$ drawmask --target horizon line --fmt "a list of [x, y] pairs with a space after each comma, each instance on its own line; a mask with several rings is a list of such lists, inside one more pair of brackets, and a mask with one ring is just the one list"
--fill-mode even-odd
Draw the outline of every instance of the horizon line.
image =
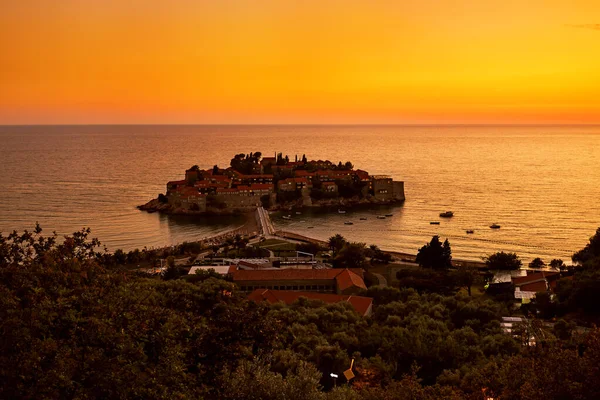
[[79, 123], [37, 124], [0, 124], [0, 127], [50, 127], [89, 126], [404, 126], [408, 127], [431, 126], [527, 126], [600, 126], [600, 122], [595, 123]]

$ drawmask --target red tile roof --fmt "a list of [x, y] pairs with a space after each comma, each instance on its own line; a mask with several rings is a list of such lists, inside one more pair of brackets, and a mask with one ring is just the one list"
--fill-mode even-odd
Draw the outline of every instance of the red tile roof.
[[187, 184], [187, 180], [180, 180], [178, 181], [170, 181], [166, 184], [169, 185], [182, 185]]
[[358, 314], [365, 316], [370, 312], [373, 300], [371, 298], [358, 296], [329, 294], [310, 292], [301, 292], [285, 291], [265, 289], [257, 289], [248, 296], [248, 299], [256, 302], [267, 301], [272, 304], [279, 302], [283, 302], [288, 305], [293, 303], [302, 297], [312, 300], [319, 300], [329, 304], [341, 302], [349, 302]]
[[512, 283], [516, 286], [520, 286], [526, 284], [531, 283], [553, 277], [560, 274], [557, 272], [549, 272], [541, 271], [537, 272], [525, 276], [519, 277], [511, 277]]
[[540, 280], [542, 281], [539, 281], [527, 284], [524, 284], [520, 286], [519, 287], [521, 291], [538, 292], [543, 292], [547, 291], [547, 284], [545, 280]]
[[363, 279], [363, 273], [362, 269], [324, 269], [320, 270], [310, 269], [291, 269], [254, 271], [240, 270], [229, 270], [234, 282], [239, 281], [276, 281], [299, 280], [335, 280], [339, 290], [342, 291], [352, 287], [367, 289]]
[[342, 273], [337, 276], [336, 279], [338, 286], [339, 290], [343, 291], [348, 288], [353, 287], [357, 287], [361, 288], [366, 289], [366, 286], [362, 277], [358, 275], [354, 272], [346, 268]]
[[316, 175], [316, 173], [314, 172], [309, 172], [305, 170], [296, 170], [295, 172], [295, 176], [298, 177], [311, 177]]

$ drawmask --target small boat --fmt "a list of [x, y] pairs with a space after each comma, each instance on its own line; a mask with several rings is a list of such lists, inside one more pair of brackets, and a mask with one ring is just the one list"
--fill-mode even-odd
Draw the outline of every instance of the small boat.
[[365, 217], [360, 217], [360, 220], [367, 220], [367, 218]]
[[494, 229], [500, 229], [501, 226], [495, 223], [489, 226], [491, 227], [489, 228]]
[[394, 215], [390, 213], [391, 214], [385, 214], [386, 217], [391, 217]]
[[466, 230], [466, 233], [469, 234], [473, 234], [474, 232], [474, 230]]
[[288, 216], [282, 216], [283, 219], [287, 220], [291, 220], [291, 215], [286, 215]]
[[379, 219], [386, 219], [386, 216], [380, 215], [376, 217]]
[[308, 226], [307, 229], [311, 229], [315, 227], [312, 226]]
[[349, 221], [344, 222], [345, 225], [353, 225], [353, 222]]
[[438, 221], [432, 221], [431, 220], [430, 225], [440, 225], [440, 222]]
[[452, 215], [454, 215], [452, 211], [445, 211], [447, 212], [443, 212], [439, 214], [440, 217], [445, 218], [450, 218], [454, 216]]
[[343, 210], [338, 209], [338, 213], [341, 214], [345, 214], [346, 212], [347, 211]]
[[297, 215], [301, 215], [301, 212], [297, 211], [296, 214]]

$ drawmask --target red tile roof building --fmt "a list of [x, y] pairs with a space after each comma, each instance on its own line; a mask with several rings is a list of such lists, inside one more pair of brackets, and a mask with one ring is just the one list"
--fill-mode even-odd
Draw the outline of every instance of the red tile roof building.
[[373, 300], [371, 298], [358, 296], [330, 294], [310, 292], [299, 292], [264, 289], [255, 289], [247, 298], [255, 302], [267, 301], [272, 304], [282, 302], [289, 305], [293, 303], [302, 297], [312, 300], [319, 300], [329, 304], [343, 302], [349, 303], [357, 313], [363, 316], [369, 316], [372, 312], [372, 304]]
[[561, 278], [560, 273], [556, 272], [537, 271], [521, 277], [512, 277], [511, 280], [515, 288], [515, 298], [520, 299], [530, 299], [535, 297], [535, 293], [552, 291], [556, 285], [557, 280]]
[[363, 278], [363, 269], [293, 269], [271, 270], [240, 270], [236, 268], [230, 268], [230, 274], [236, 284], [244, 291], [252, 291], [259, 288], [279, 290], [296, 291], [324, 292], [342, 294], [352, 294], [366, 288]]

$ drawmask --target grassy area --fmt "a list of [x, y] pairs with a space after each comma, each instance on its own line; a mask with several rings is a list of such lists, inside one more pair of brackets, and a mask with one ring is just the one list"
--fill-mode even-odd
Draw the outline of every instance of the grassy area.
[[275, 252], [278, 251], [296, 251], [296, 245], [292, 243], [285, 241], [277, 239], [269, 239], [262, 242], [257, 246], [268, 249]]

